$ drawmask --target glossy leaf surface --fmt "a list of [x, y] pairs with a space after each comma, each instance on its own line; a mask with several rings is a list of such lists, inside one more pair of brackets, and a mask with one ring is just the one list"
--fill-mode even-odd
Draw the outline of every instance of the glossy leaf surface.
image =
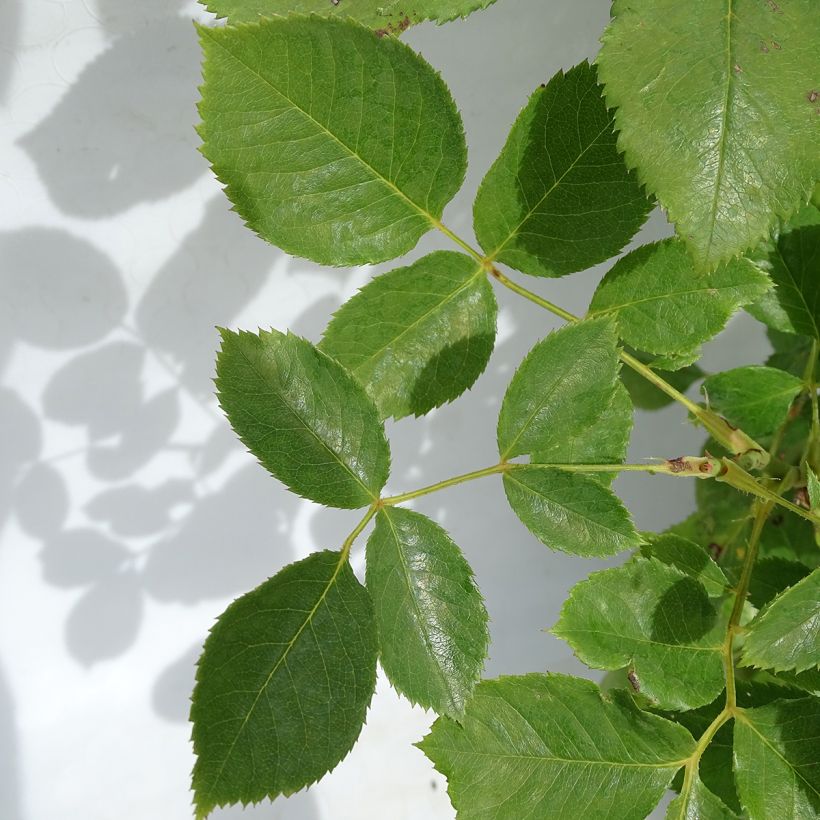
[[757, 300], [770, 286], [766, 275], [746, 259], [731, 262], [708, 274], [696, 272], [691, 258], [682, 242], [672, 239], [642, 246], [620, 259], [601, 281], [592, 299], [589, 316], [609, 315], [617, 319], [622, 339], [633, 347], [654, 354], [677, 354], [682, 350], [692, 350], [721, 331], [733, 313], [743, 305]]
[[797, 700], [775, 701], [765, 706], [744, 710], [735, 721], [734, 738], [734, 768], [739, 797], [751, 820], [762, 818], [777, 818], [781, 820], [803, 820], [820, 816], [820, 767], [817, 760], [817, 739], [820, 734], [820, 699], [806, 698]]
[[607, 102], [617, 109], [616, 124], [627, 161], [668, 213], [700, 268], [708, 270], [758, 244], [781, 218], [786, 218], [807, 201], [820, 174], [820, 117], [817, 112], [820, 51], [817, 47], [817, 9], [814, 0], [742, 3], [737, 0], [691, 0], [616, 0], [598, 59], [599, 77], [605, 86]]
[[599, 418], [610, 402], [619, 368], [616, 327], [610, 319], [602, 319], [566, 326], [550, 334], [533, 348], [519, 367], [509, 385], [502, 404], [497, 430], [499, 451], [504, 459], [538, 452], [544, 454], [556, 447], [563, 448], [565, 440], [589, 429]]
[[569, 676], [532, 674], [482, 682], [477, 688], [461, 723], [441, 717], [419, 746], [448, 779], [448, 790], [460, 820], [557, 820], [574, 817], [642, 820], [651, 812], [684, 759], [692, 753], [694, 743], [687, 731], [678, 725], [637, 709], [625, 693], [615, 691], [606, 699], [595, 684]]
[[359, 380], [376, 403], [382, 416], [400, 418], [410, 414], [421, 415], [455, 398], [471, 386], [485, 368], [495, 342], [497, 308], [492, 289], [482, 268], [473, 260], [461, 254], [441, 251], [424, 257], [408, 267], [396, 269], [371, 281], [338, 311], [329, 325], [319, 347], [338, 361]]
[[677, 569], [653, 559], [636, 558], [624, 566], [595, 573], [572, 589], [553, 632], [568, 642], [582, 661], [595, 668], [614, 670], [628, 665], [633, 668], [642, 693], [664, 709], [690, 709], [710, 703], [725, 688], [721, 652], [725, 630], [725, 619], [719, 615], [702, 584]]
[[488, 646], [487, 614], [471, 570], [458, 547], [441, 527], [418, 512], [387, 506], [378, 513], [374, 531], [367, 543], [367, 586], [374, 603], [381, 647], [381, 663], [392, 684], [413, 702], [442, 714], [459, 717], [481, 673]]
[[776, 597], [748, 626], [742, 656], [744, 664], [779, 671], [793, 671], [800, 672], [820, 665], [820, 570], [816, 570]]
[[216, 383], [220, 404], [240, 438], [266, 469], [299, 495], [329, 506], [352, 508], [367, 506], [377, 497], [387, 478], [390, 455], [382, 424], [374, 406], [360, 385], [336, 362], [299, 337], [274, 331], [262, 331], [258, 334], [222, 330], [222, 350], [218, 355]]
[[200, 130], [204, 152], [238, 212], [256, 233], [289, 253], [332, 265], [354, 265], [391, 259], [409, 251], [433, 225], [462, 182], [467, 161], [461, 119], [443, 81], [421, 57], [393, 37], [381, 38], [351, 21], [296, 16], [234, 27], [199, 29], [205, 57]]
[[803, 387], [802, 380], [784, 371], [764, 366], [748, 366], [725, 371], [708, 377], [704, 382], [702, 389], [712, 409], [716, 410], [735, 426], [741, 428], [754, 439], [761, 438], [772, 434], [785, 422], [793, 401]]
[[504, 488], [510, 505], [527, 528], [548, 547], [586, 557], [604, 557], [639, 546], [640, 540], [628, 512], [615, 494], [592, 476], [548, 468], [524, 466], [504, 473]]
[[504, 149], [482, 182], [474, 207], [475, 234], [488, 257], [531, 275], [555, 277], [582, 270], [607, 259], [619, 252], [639, 229], [652, 207], [633, 174], [629, 172], [616, 146], [612, 113], [606, 110], [594, 67], [585, 62], [554, 76], [547, 85], [536, 90], [516, 120]]

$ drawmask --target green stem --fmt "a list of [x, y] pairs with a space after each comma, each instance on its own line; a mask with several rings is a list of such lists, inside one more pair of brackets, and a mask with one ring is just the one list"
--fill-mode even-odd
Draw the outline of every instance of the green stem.
[[368, 510], [365, 515], [359, 523], [345, 540], [342, 546], [341, 553], [340, 564], [348, 559], [350, 551], [355, 541], [373, 517], [378, 512], [378, 504], [374, 503]]
[[722, 462], [725, 468], [724, 472], [716, 477], [717, 481], [726, 483], [743, 492], [753, 495], [758, 499], [776, 504], [808, 520], [814, 524], [820, 525], [820, 519], [814, 513], [791, 502], [766, 487], [734, 462], [728, 459], [723, 459]]
[[568, 322], [575, 323], [579, 322], [580, 318], [518, 284], [508, 278], [495, 267], [491, 265], [488, 269], [491, 276], [504, 286], [526, 299], [545, 309], [560, 318]]
[[500, 463], [490, 467], [464, 474], [409, 492], [381, 499], [379, 503], [382, 506], [389, 506], [405, 502], [453, 486], [487, 476], [502, 472], [512, 466], [506, 463]]

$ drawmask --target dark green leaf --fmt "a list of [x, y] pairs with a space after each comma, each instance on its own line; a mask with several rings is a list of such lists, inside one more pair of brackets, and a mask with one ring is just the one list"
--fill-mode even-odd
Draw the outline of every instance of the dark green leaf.
[[820, 268], [820, 210], [813, 206], [806, 206], [784, 227], [776, 241], [762, 245], [751, 257], [769, 274], [776, 287], [746, 309], [758, 319], [777, 331], [820, 339], [820, 278], [817, 273]]
[[652, 811], [676, 771], [695, 748], [690, 734], [678, 725], [638, 709], [624, 692], [614, 692], [606, 699], [592, 682], [566, 676], [532, 674], [480, 682], [460, 724], [446, 717], [440, 718], [419, 746], [448, 779], [448, 790], [460, 820], [564, 820], [568, 818], [640, 820]]
[[197, 758], [192, 779], [198, 818], [204, 818], [217, 806], [239, 803], [246, 804], [293, 793], [317, 781], [347, 755], [360, 733], [376, 681], [377, 638], [372, 603], [341, 553], [327, 551], [314, 554], [286, 569], [231, 604], [210, 632], [199, 664], [191, 714], [194, 748]]
[[551, 632], [568, 642], [582, 661], [593, 668], [612, 670], [629, 665], [634, 669], [640, 692], [665, 709], [691, 709], [710, 703], [724, 688], [722, 649], [725, 633], [725, 617], [720, 617], [701, 583], [675, 568], [653, 559], [636, 558], [624, 566], [595, 573], [574, 587], [564, 605], [558, 622]]
[[815, 0], [795, 0], [746, 3], [700, 0], [695, 4], [669, 0], [616, 0], [612, 8], [613, 20], [604, 34], [598, 64], [608, 103], [617, 110], [616, 125], [629, 167], [638, 167], [639, 176], [664, 207], [701, 268], [712, 268], [760, 242], [780, 218], [786, 218], [806, 202], [820, 173], [820, 122], [815, 95], [820, 74], [820, 50], [817, 46], [817, 9]]
[[820, 568], [779, 595], [748, 625], [742, 655], [743, 664], [779, 671], [793, 671], [800, 672], [820, 665]]
[[729, 582], [720, 568], [712, 559], [703, 547], [673, 533], [658, 534], [650, 533], [642, 533], [645, 542], [640, 551], [644, 556], [655, 558], [664, 563], [673, 566], [701, 583], [710, 597], [721, 597], [726, 593]]
[[418, 512], [386, 506], [378, 515], [375, 530], [368, 541], [366, 584], [374, 602], [381, 648], [381, 663], [392, 684], [412, 701], [443, 714], [459, 717], [481, 673], [488, 646], [487, 614], [470, 568], [458, 547], [441, 527]]
[[720, 413], [735, 426], [741, 428], [754, 439], [770, 436], [786, 421], [792, 403], [803, 387], [802, 380], [784, 371], [764, 366], [746, 366], [711, 375], [705, 379], [702, 390], [711, 408]]
[[440, 24], [461, 17], [465, 17], [474, 11], [490, 6], [496, 0], [416, 0], [410, 5], [400, 0], [341, 0], [335, 3], [330, 0], [201, 0], [208, 10], [220, 17], [228, 17], [232, 23], [257, 21], [260, 17], [301, 13], [328, 16], [349, 17], [376, 30], [379, 35], [399, 35], [409, 27], [425, 20], [433, 20]]
[[421, 57], [393, 37], [382, 38], [348, 20], [298, 17], [265, 19], [254, 25], [199, 30], [205, 55], [203, 96], [200, 104], [202, 148], [238, 212], [256, 233], [289, 253], [331, 265], [351, 265], [387, 260], [409, 251], [434, 224], [462, 182], [467, 161], [461, 119], [443, 81]]
[[777, 557], [760, 558], [756, 563], [749, 587], [749, 599], [756, 608], [760, 609], [783, 591], [797, 583], [809, 574], [809, 569], [801, 563]]
[[611, 401], [616, 378], [619, 370], [616, 327], [610, 319], [583, 322], [566, 326], [550, 334], [533, 348], [517, 370], [504, 397], [498, 423], [498, 444], [502, 458], [511, 458], [519, 455], [548, 452], [552, 447], [564, 447], [564, 441], [589, 429], [600, 417]]
[[611, 315], [617, 318], [621, 337], [627, 344], [649, 353], [665, 355], [691, 351], [720, 332], [734, 312], [743, 305], [758, 299], [770, 285], [767, 276], [748, 260], [736, 260], [720, 267], [708, 274], [698, 273], [683, 243], [673, 239], [663, 241], [639, 247], [619, 260], [600, 282], [590, 305], [589, 316]]
[[820, 700], [813, 698], [795, 700], [780, 700], [761, 707], [741, 711], [736, 718], [734, 734], [734, 765], [737, 787], [741, 802], [751, 820], [774, 818], [778, 820], [806, 820], [820, 816], [820, 767], [817, 754], [817, 739], [820, 735]]
[[369, 505], [377, 498], [389, 472], [389, 448], [376, 409], [359, 384], [336, 362], [299, 337], [272, 331], [255, 334], [222, 330], [222, 350], [218, 356], [216, 384], [220, 403], [236, 432], [249, 449], [271, 473], [299, 495], [329, 506], [353, 508]]
[[[804, 336], [796, 336], [792, 333], [785, 333], [769, 327], [766, 332], [774, 350], [773, 354], [766, 360], [765, 365], [789, 372], [800, 379], [804, 376], [811, 348], [812, 340]], [[754, 305], [747, 307], [747, 311], [753, 312]]]
[[359, 380], [376, 403], [383, 417], [400, 418], [409, 414], [421, 415], [455, 398], [471, 386], [485, 368], [495, 342], [497, 308], [492, 289], [481, 265], [461, 254], [442, 251], [424, 257], [408, 267], [395, 270], [374, 279], [335, 314], [319, 347], [337, 360]]
[[482, 182], [474, 207], [475, 234], [488, 257], [531, 275], [554, 277], [585, 269], [618, 253], [644, 222], [652, 205], [626, 166], [616, 146], [612, 114], [608, 112], [597, 83], [595, 68], [584, 62], [564, 73], [560, 71], [548, 84], [535, 91], [515, 123], [503, 151]]
[[598, 480], [587, 475], [548, 468], [521, 466], [508, 470], [504, 475], [504, 487], [510, 505], [527, 528], [548, 547], [586, 557], [604, 557], [639, 546], [641, 542], [628, 513], [618, 498]]

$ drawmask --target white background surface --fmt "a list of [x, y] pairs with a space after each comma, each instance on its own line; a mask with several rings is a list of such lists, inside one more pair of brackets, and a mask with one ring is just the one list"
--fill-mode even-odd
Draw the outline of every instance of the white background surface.
[[[337, 548], [358, 514], [321, 510], [286, 493], [236, 443], [210, 392], [216, 326], [290, 328], [317, 341], [330, 313], [376, 272], [388, 269], [332, 270], [288, 258], [240, 226], [198, 152], [194, 129], [200, 55], [190, 17], [206, 17], [183, 0], [0, 0], [0, 564], [0, 819], [7, 820], [182, 820], [191, 816], [188, 777], [192, 762], [186, 713], [198, 648], [211, 623], [229, 601], [312, 549]], [[470, 236], [471, 197], [530, 91], [558, 71], [594, 54], [609, 11], [605, 0], [500, 0], [492, 9], [447, 27], [419, 26], [404, 38], [442, 72], [463, 112], [470, 149], [469, 179], [444, 217], [459, 232]], [[551, 552], [531, 538], [506, 507], [499, 484], [490, 479], [426, 499], [418, 506], [446, 525], [475, 568], [491, 617], [492, 643], [486, 675], [541, 670], [582, 672], [567, 647], [541, 630], [553, 624], [568, 587], [599, 565]], [[341, 766], [308, 793], [247, 811], [225, 810], [213, 816], [320, 820], [416, 820], [453, 817], [441, 779], [411, 744], [422, 737], [431, 719], [380, 683], [361, 741]], [[399, 492], [493, 463], [495, 417], [506, 382], [528, 348], [557, 322], [507, 292], [500, 293], [500, 340], [487, 372], [469, 395], [426, 418], [390, 425], [394, 468], [389, 491]], [[639, 477], [616, 484], [642, 528], [661, 528], [683, 517], [691, 506], [692, 486], [683, 482]], [[701, 438], [676, 407], [651, 415], [639, 413], [632, 459], [694, 452]], [[737, 320], [705, 358], [712, 368], [760, 361], [767, 349], [762, 334], [749, 320]], [[527, 283], [570, 309], [582, 312], [604, 267], [562, 280]], [[665, 221], [656, 213], [640, 239], [665, 235]], [[409, 258], [447, 244], [443, 238], [428, 236]], [[353, 565], [362, 570], [361, 541]]]

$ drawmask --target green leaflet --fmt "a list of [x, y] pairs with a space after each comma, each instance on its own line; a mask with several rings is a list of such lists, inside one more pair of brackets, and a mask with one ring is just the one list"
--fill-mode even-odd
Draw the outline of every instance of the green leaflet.
[[504, 488], [511, 507], [531, 532], [548, 547], [584, 557], [605, 557], [639, 546], [641, 542], [628, 513], [618, 498], [598, 480], [588, 475], [544, 467], [515, 466], [504, 473]]
[[415, 0], [411, 5], [398, 0], [341, 0], [337, 3], [323, 0], [200, 0], [207, 9], [220, 17], [228, 17], [232, 23], [257, 21], [259, 17], [297, 13], [314, 13], [327, 16], [348, 17], [377, 30], [379, 35], [398, 35], [412, 25], [427, 20], [433, 20], [441, 24], [490, 6], [496, 0]]
[[660, 534], [644, 533], [642, 537], [645, 541], [641, 548], [641, 553], [648, 558], [654, 558], [677, 569], [701, 583], [710, 597], [721, 597], [726, 594], [729, 583], [723, 572], [702, 547], [678, 535], [671, 533]]
[[362, 383], [384, 417], [400, 418], [409, 414], [421, 415], [455, 398], [471, 386], [485, 368], [495, 342], [497, 306], [492, 290], [482, 267], [464, 254], [440, 251], [424, 257], [408, 267], [400, 268], [375, 278], [337, 312], [325, 332], [320, 349], [336, 359]]
[[742, 804], [751, 819], [776, 818], [780, 820], [804, 820], [820, 816], [820, 768], [817, 764], [817, 739], [820, 734], [820, 700], [812, 697], [796, 700], [779, 700], [762, 707], [742, 710], [735, 721], [734, 738], [734, 767], [738, 793]]
[[685, 710], [711, 703], [725, 687], [721, 652], [725, 633], [725, 619], [710, 601], [702, 584], [675, 568], [653, 559], [636, 558], [624, 566], [595, 573], [572, 589], [562, 609], [560, 620], [551, 631], [568, 642], [582, 661], [594, 668], [613, 670], [629, 665], [634, 668], [641, 692], [664, 709]]
[[274, 330], [257, 334], [222, 330], [222, 348], [218, 356], [216, 385], [220, 404], [243, 443], [273, 475], [301, 496], [329, 506], [352, 508], [367, 506], [376, 499], [388, 476], [390, 455], [382, 424], [374, 406], [359, 384], [336, 362], [299, 337]]
[[734, 312], [740, 307], [759, 298], [770, 286], [767, 276], [748, 260], [735, 260], [707, 274], [697, 273], [683, 243], [669, 239], [639, 247], [619, 260], [601, 281], [592, 298], [589, 316], [611, 315], [617, 318], [622, 339], [633, 347], [654, 354], [678, 354], [682, 350], [690, 351], [720, 332]]
[[643, 820], [657, 803], [678, 768], [692, 752], [695, 744], [685, 728], [638, 709], [624, 692], [613, 692], [609, 699], [602, 696], [598, 687], [587, 681], [562, 675], [532, 674], [480, 682], [460, 724], [446, 717], [439, 718], [426, 738], [418, 746], [448, 779], [448, 790], [460, 820], [561, 820], [574, 817]]
[[[633, 409], [629, 394], [622, 384], [616, 382], [611, 401], [598, 419], [585, 429], [580, 430], [570, 438], [553, 437], [541, 448], [534, 450], [531, 458], [532, 462], [566, 464], [619, 464], [623, 463], [628, 447], [633, 424]], [[589, 473], [590, 476], [608, 485], [615, 479], [616, 473]]]
[[666, 815], [666, 820], [736, 820], [737, 815], [721, 800], [705, 786], [697, 773], [693, 777], [693, 782], [687, 794], [679, 796], [669, 804]]
[[764, 366], [747, 366], [726, 371], [707, 377], [701, 387], [710, 407], [720, 413], [735, 426], [741, 428], [753, 438], [764, 438], [774, 433], [786, 420], [793, 401], [803, 388], [802, 380], [784, 371]]
[[536, 90], [514, 124], [505, 147], [480, 186], [474, 207], [475, 235], [488, 257], [531, 275], [554, 277], [585, 269], [618, 254], [644, 222], [652, 206], [639, 185], [635, 174], [628, 171], [616, 146], [612, 115], [605, 106], [594, 67], [585, 62], [554, 76], [547, 85]]
[[250, 802], [291, 794], [315, 782], [346, 756], [358, 737], [375, 687], [377, 643], [372, 602], [339, 552], [324, 551], [293, 564], [231, 604], [211, 630], [199, 663], [191, 713], [196, 761], [192, 778], [198, 818], [205, 818], [216, 806]]
[[773, 243], [764, 243], [752, 256], [755, 262], [767, 272], [776, 287], [747, 309], [751, 314], [774, 330], [820, 339], [820, 277], [816, 274], [820, 266], [820, 210], [813, 206], [806, 206], [782, 229], [778, 238]]
[[809, 569], [801, 563], [778, 557], [765, 557], [757, 560], [749, 588], [749, 599], [756, 608], [760, 609], [786, 589], [792, 586], [804, 578], [809, 574]]
[[[774, 350], [771, 356], [766, 360], [765, 364], [790, 373], [798, 377], [804, 377], [811, 348], [812, 340], [804, 336], [796, 336], [792, 333], [779, 331], [770, 327], [767, 330], [767, 336]], [[762, 303], [758, 302], [757, 305], [747, 306], [747, 311], [752, 313]]]
[[808, 464], [806, 468], [807, 490], [812, 511], [820, 508], [820, 480]]
[[497, 431], [499, 451], [504, 459], [536, 452], [544, 453], [588, 429], [598, 420], [610, 401], [619, 369], [616, 327], [610, 319], [583, 322], [566, 326], [550, 334], [533, 348], [517, 370], [506, 392], [500, 412]]
[[710, 269], [760, 242], [781, 218], [786, 218], [807, 201], [820, 174], [820, 125], [815, 94], [820, 68], [815, 0], [741, 3], [737, 0], [616, 0], [597, 63], [608, 104], [617, 109], [616, 125], [628, 165], [638, 169], [639, 177], [665, 208], [700, 268]]
[[353, 265], [387, 260], [409, 251], [435, 223], [463, 180], [467, 158], [462, 123], [449, 92], [439, 76], [420, 56], [394, 38], [380, 38], [354, 22], [314, 17], [268, 18], [257, 23], [216, 29], [199, 28], [205, 59], [202, 98], [200, 102], [202, 149], [238, 212], [255, 232], [289, 253], [331, 265]]
[[486, 611], [471, 570], [458, 547], [441, 527], [418, 512], [387, 506], [378, 513], [375, 529], [367, 543], [367, 587], [374, 601], [381, 648], [381, 663], [392, 684], [413, 702], [442, 714], [459, 717], [481, 674], [489, 641]]
[[748, 626], [743, 647], [742, 660], [744, 664], [779, 671], [801, 671], [820, 666], [820, 569], [817, 569], [771, 601]]

